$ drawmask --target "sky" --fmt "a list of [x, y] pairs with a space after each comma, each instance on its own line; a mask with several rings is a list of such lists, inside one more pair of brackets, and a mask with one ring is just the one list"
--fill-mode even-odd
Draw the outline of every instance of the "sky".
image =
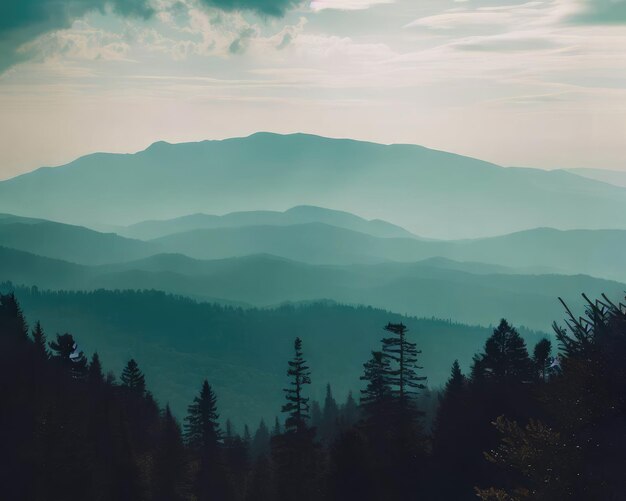
[[178, 142], [244, 136], [258, 131], [303, 132], [389, 143], [412, 143], [480, 158], [503, 165], [545, 168], [598, 168], [626, 170], [626, 0], [5, 0], [0, 6], [0, 178], [8, 178], [41, 166], [58, 165], [95, 151], [135, 152], [159, 140]]

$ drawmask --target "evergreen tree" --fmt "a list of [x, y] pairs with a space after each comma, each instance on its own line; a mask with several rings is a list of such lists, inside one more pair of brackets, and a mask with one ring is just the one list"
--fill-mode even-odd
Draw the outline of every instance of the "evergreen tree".
[[280, 423], [278, 416], [276, 416], [275, 419], [274, 426], [273, 426], [271, 435], [273, 436], [277, 436], [281, 434], [282, 432], [281, 426]]
[[259, 426], [254, 435], [251, 445], [251, 454], [255, 459], [262, 455], [269, 456], [270, 448], [270, 433], [268, 428], [263, 419], [260, 422]]
[[528, 355], [525, 342], [519, 334], [506, 320], [502, 319], [499, 325], [485, 343], [485, 350], [483, 355], [475, 358], [474, 365], [473, 379], [486, 379], [494, 382], [511, 384], [531, 381], [535, 379], [533, 365]]
[[146, 390], [145, 377], [139, 368], [137, 363], [134, 359], [130, 359], [123, 370], [121, 377], [122, 385], [136, 394], [143, 396]]
[[315, 399], [311, 404], [311, 416], [310, 423], [311, 427], [316, 429], [318, 436], [321, 436], [321, 428], [323, 416], [322, 410], [319, 403]]
[[188, 467], [180, 427], [171, 413], [170, 406], [166, 405], [161, 422], [161, 428], [157, 447], [154, 459], [154, 488], [153, 501], [180, 501], [188, 499], [187, 490], [187, 483]]
[[310, 419], [309, 409], [309, 398], [303, 396], [304, 386], [311, 383], [310, 376], [310, 371], [303, 357], [302, 348], [302, 342], [300, 338], [296, 338], [294, 345], [295, 356], [289, 363], [288, 375], [293, 379], [290, 383], [291, 387], [283, 390], [286, 394], [287, 403], [282, 408], [282, 412], [289, 413], [285, 423], [285, 428], [287, 432], [301, 432], [307, 429], [307, 420]]
[[32, 335], [35, 351], [37, 355], [40, 359], [47, 360], [49, 357], [49, 353], [47, 347], [47, 343], [46, 336], [43, 330], [39, 321], [37, 321], [33, 330]]
[[361, 390], [361, 405], [364, 411], [367, 422], [375, 427], [379, 426], [383, 426], [386, 421], [392, 394], [387, 378], [390, 368], [389, 359], [383, 355], [381, 351], [373, 351], [371, 359], [364, 364], [364, 374], [360, 379], [368, 382], [365, 389]]
[[398, 324], [389, 323], [385, 328], [386, 331], [392, 333], [391, 337], [383, 338], [383, 357], [395, 363], [398, 367], [387, 370], [386, 378], [387, 384], [391, 387], [393, 396], [397, 399], [401, 407], [407, 408], [410, 406], [411, 396], [416, 394], [418, 389], [423, 389], [424, 385], [420, 382], [426, 380], [426, 377], [418, 376], [416, 370], [422, 368], [417, 365], [417, 356], [422, 352], [416, 349], [416, 344], [408, 341], [406, 337], [407, 328], [402, 323]]
[[340, 420], [342, 429], [346, 429], [352, 426], [358, 422], [360, 415], [359, 409], [357, 404], [353, 396], [352, 391], [349, 391], [346, 401], [343, 405], [341, 411], [340, 416]]
[[339, 411], [338, 406], [333, 396], [330, 384], [327, 384], [321, 425], [320, 430], [320, 435], [323, 441], [330, 444], [335, 439], [338, 433], [339, 419]]
[[[434, 470], [442, 476], [433, 476], [431, 484], [431, 497], [435, 500], [461, 500], [473, 498], [474, 464], [481, 461], [480, 450], [476, 451], [472, 448], [471, 437], [473, 430], [468, 429], [468, 418], [471, 418], [471, 409], [473, 404], [470, 400], [468, 393], [468, 385], [466, 377], [462, 374], [459, 363], [456, 359], [452, 366], [451, 373], [440, 399], [440, 403], [433, 426], [432, 439], [432, 458]], [[447, 482], [447, 478], [454, 478], [454, 482]]]
[[193, 402], [188, 408], [188, 415], [185, 419], [185, 437], [188, 444], [196, 450], [211, 451], [217, 450], [218, 443], [222, 435], [218, 423], [219, 415], [217, 411], [217, 400], [215, 395], [207, 380], [204, 380], [199, 396], [195, 397]]
[[197, 471], [194, 486], [194, 492], [199, 501], [205, 501], [224, 498], [227, 490], [224, 471], [220, 455], [220, 441], [222, 434], [218, 424], [217, 399], [209, 383], [205, 380], [202, 385], [200, 393], [188, 408], [188, 415], [185, 420], [185, 437], [197, 460]]
[[309, 399], [303, 395], [304, 386], [310, 384], [310, 372], [303, 357], [301, 340], [297, 337], [294, 344], [295, 355], [293, 359], [288, 362], [289, 368], [287, 373], [291, 380], [290, 388], [285, 389], [287, 403], [282, 407], [282, 411], [288, 414], [285, 425], [285, 433], [272, 438], [272, 455], [276, 469], [277, 498], [281, 501], [299, 500], [304, 501], [313, 501], [321, 497], [319, 481], [319, 464], [317, 448], [314, 442], [315, 430], [307, 427], [309, 416]]
[[550, 356], [552, 348], [551, 342], [546, 338], [544, 338], [535, 345], [533, 352], [533, 362], [538, 373], [542, 381], [546, 381], [547, 375], [549, 371], [550, 363]]
[[88, 370], [88, 375], [87, 377], [90, 384], [94, 385], [98, 385], [104, 383], [104, 377], [102, 367], [99, 356], [96, 351], [92, 356], [92, 358]]

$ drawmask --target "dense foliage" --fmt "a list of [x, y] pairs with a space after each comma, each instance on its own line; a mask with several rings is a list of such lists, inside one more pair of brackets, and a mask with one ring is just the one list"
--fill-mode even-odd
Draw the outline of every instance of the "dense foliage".
[[381, 346], [362, 366], [362, 391], [359, 404], [352, 395], [340, 406], [327, 385], [323, 404], [309, 398], [308, 387], [317, 374], [307, 364], [307, 338], [296, 338], [291, 359], [286, 367], [289, 384], [284, 396], [283, 419], [277, 419], [271, 432], [263, 420], [252, 434], [246, 426], [240, 435], [219, 414], [219, 395], [205, 379], [189, 404], [183, 430], [168, 405], [162, 409], [148, 389], [140, 363], [130, 358], [118, 381], [112, 373], [105, 374], [98, 353], [88, 360], [72, 333], [58, 334], [48, 343], [44, 324], [35, 323], [31, 333], [14, 294], [0, 295], [0, 381], [3, 399], [0, 425], [2, 498], [30, 500], [209, 500], [213, 501], [294, 500], [452, 500], [477, 499], [490, 500], [623, 499], [626, 458], [626, 306], [607, 300], [589, 301], [586, 316], [579, 318], [569, 311], [565, 327], [554, 325], [561, 354], [553, 359], [549, 341], [540, 341], [529, 354], [526, 343], [515, 328], [502, 319], [477, 355], [467, 376], [455, 360], [432, 425], [426, 414], [424, 376], [419, 365], [422, 356], [403, 323], [388, 323]]

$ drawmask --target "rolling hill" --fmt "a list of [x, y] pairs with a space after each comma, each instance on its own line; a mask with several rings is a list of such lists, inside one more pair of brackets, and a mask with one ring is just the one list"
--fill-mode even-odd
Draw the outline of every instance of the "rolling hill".
[[553, 320], [561, 318], [562, 310], [557, 298], [562, 297], [575, 308], [584, 306], [580, 294], [621, 296], [626, 289], [626, 284], [579, 275], [520, 275], [508, 270], [478, 263], [462, 263], [440, 259], [411, 263], [390, 263], [340, 266], [310, 265], [265, 255], [210, 261], [198, 261], [179, 255], [159, 255], [138, 261], [111, 265], [86, 267], [32, 255], [10, 249], [0, 248], [0, 281], [9, 280], [16, 284], [35, 285], [49, 289], [96, 290], [154, 289], [225, 305], [270, 307], [289, 302], [314, 301], [324, 299], [355, 305], [363, 304], [422, 317], [434, 317], [487, 326], [496, 322], [502, 315], [516, 324], [548, 331]]
[[227, 228], [249, 226], [283, 226], [310, 223], [322, 223], [383, 238], [401, 237], [410, 238], [416, 238], [410, 232], [398, 226], [379, 220], [366, 220], [348, 212], [338, 211], [312, 206], [297, 206], [283, 212], [271, 211], [259, 211], [237, 212], [219, 216], [203, 214], [196, 214], [168, 220], [156, 221], [146, 221], [124, 228], [119, 228], [118, 233], [131, 238], [148, 240], [193, 230], [204, 229]]
[[[201, 303], [156, 292], [98, 291], [93, 293], [67, 292], [52, 293], [40, 290], [17, 288], [15, 292], [31, 325], [39, 319], [51, 339], [56, 331], [74, 333], [82, 350], [89, 354], [97, 350], [105, 367], [112, 369], [118, 374], [127, 360], [134, 357], [145, 372], [148, 385], [162, 403], [169, 402], [178, 415], [182, 416], [204, 378], [208, 378], [217, 393], [221, 416], [235, 419], [240, 427], [243, 421], [255, 425], [262, 416], [269, 422], [281, 409], [287, 361], [292, 356], [293, 340], [297, 335], [303, 339], [305, 353], [312, 370], [312, 397], [322, 398], [326, 382], [331, 382], [339, 399], [344, 399], [349, 390], [358, 391], [363, 364], [379, 345], [383, 326], [390, 321], [402, 321], [409, 327], [411, 336], [423, 351], [420, 358], [430, 385], [439, 386], [447, 378], [452, 361], [456, 358], [467, 368], [475, 351], [480, 349], [489, 333], [488, 329], [429, 319], [418, 319], [371, 308], [342, 306], [327, 302], [277, 308], [268, 310], [244, 310]], [[539, 339], [539, 333], [522, 331], [532, 344]]]
[[60, 167], [44, 168], [0, 183], [0, 211], [85, 225], [106, 224], [125, 225], [152, 219], [166, 219], [192, 213], [219, 213], [263, 209], [282, 210], [299, 205], [314, 205], [355, 212], [367, 218], [382, 218], [425, 237], [454, 239], [490, 236], [543, 226], [565, 229], [626, 229], [626, 189], [587, 179], [567, 172], [517, 168], [504, 168], [483, 161], [412, 145], [386, 145], [297, 134], [285, 136], [259, 132], [246, 138], [178, 144], [157, 143], [136, 154], [92, 154]]

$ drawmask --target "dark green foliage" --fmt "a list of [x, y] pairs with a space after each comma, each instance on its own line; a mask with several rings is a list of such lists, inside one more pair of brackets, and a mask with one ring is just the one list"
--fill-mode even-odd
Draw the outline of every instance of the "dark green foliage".
[[84, 353], [80, 351], [78, 345], [71, 334], [66, 333], [62, 335], [56, 334], [56, 340], [49, 343], [52, 353], [52, 359], [71, 374], [76, 379], [82, 379], [86, 376], [88, 363]]
[[124, 387], [131, 391], [143, 396], [146, 390], [145, 377], [139, 368], [137, 363], [134, 359], [130, 359], [124, 369], [120, 378]]
[[96, 351], [92, 356], [91, 361], [88, 368], [88, 380], [90, 384], [95, 385], [101, 385], [104, 381], [104, 377], [100, 360], [99, 356]]
[[533, 352], [533, 362], [536, 370], [541, 380], [545, 381], [549, 372], [550, 362], [550, 357], [552, 349], [552, 345], [549, 339], [544, 338], [535, 345]]
[[323, 407], [315, 413], [322, 441], [308, 424], [309, 402], [304, 393], [311, 377], [298, 339], [288, 372], [292, 384], [286, 393], [287, 427], [282, 431], [277, 417], [272, 436], [262, 420], [253, 438], [245, 425], [242, 437], [229, 422], [222, 438], [215, 393], [206, 380], [189, 408], [183, 440], [180, 428], [168, 405], [161, 413], [136, 363], [129, 363], [118, 387], [112, 376], [104, 379], [101, 361], [95, 352], [88, 367], [72, 334], [56, 335], [50, 359], [41, 356], [41, 336], [28, 337], [25, 320], [14, 298], [0, 295], [0, 340], [6, 349], [0, 350], [0, 387], [3, 397], [0, 434], [3, 452], [0, 458], [0, 491], [3, 499], [83, 501], [90, 498], [99, 501], [401, 501], [415, 499], [438, 501], [481, 499], [488, 500], [615, 500], [623, 498], [626, 439], [626, 305], [613, 303], [606, 298], [588, 304], [586, 315], [579, 319], [569, 312], [565, 328], [555, 328], [563, 352], [560, 371], [552, 371], [546, 379], [537, 376], [550, 353], [549, 341], [539, 342], [531, 360], [519, 335], [507, 322], [500, 323], [476, 359], [470, 379], [464, 376], [458, 361], [453, 362], [428, 442], [418, 411], [429, 407], [438, 393], [423, 387], [415, 368], [417, 350], [403, 337], [402, 326], [391, 326], [399, 343], [386, 342], [387, 353], [375, 352], [364, 366], [362, 404], [359, 409], [350, 393], [343, 406], [338, 406], [328, 385]]
[[311, 384], [310, 371], [303, 357], [302, 348], [302, 342], [300, 338], [296, 338], [294, 342], [294, 359], [288, 362], [289, 366], [287, 374], [291, 379], [289, 388], [283, 390], [286, 394], [287, 403], [282, 408], [282, 412], [289, 414], [288, 415], [284, 425], [287, 432], [301, 432], [307, 429], [307, 422], [310, 418], [309, 398], [304, 396], [304, 386]]
[[47, 344], [46, 336], [43, 330], [39, 321], [37, 321], [34, 328], [32, 332], [33, 344], [36, 352], [40, 358], [45, 360], [48, 359], [49, 355]]
[[533, 365], [528, 355], [524, 340], [515, 329], [503, 318], [499, 325], [485, 344], [484, 353], [480, 356], [475, 357], [472, 372], [472, 378], [478, 380], [485, 379], [497, 383], [517, 383], [528, 382], [534, 380]]
[[270, 450], [270, 433], [263, 419], [261, 421], [258, 428], [255, 433], [250, 446], [250, 451], [253, 458], [256, 459], [262, 456], [269, 456]]
[[361, 390], [361, 405], [365, 414], [367, 422], [374, 427], [384, 425], [388, 413], [391, 400], [391, 388], [387, 379], [387, 375], [390, 370], [389, 358], [383, 356], [381, 351], [372, 352], [372, 358], [364, 364], [364, 375], [360, 378], [368, 383], [365, 389]]
[[152, 497], [153, 501], [180, 501], [188, 499], [189, 466], [185, 449], [183, 443], [180, 427], [167, 404], [161, 422], [157, 447], [154, 454], [154, 461], [153, 478], [154, 492]]
[[[404, 317], [373, 308], [344, 306], [327, 302], [285, 306], [275, 309], [246, 310], [202, 303], [153, 291], [46, 292], [17, 287], [16, 291], [30, 323], [40, 319], [47, 333], [64, 332], [80, 333], [80, 348], [98, 351], [108, 370], [114, 370], [118, 377], [131, 356], [138, 361], [154, 393], [163, 401], [168, 401], [174, 413], [182, 418], [194, 396], [197, 383], [206, 377], [219, 395], [221, 412], [241, 428], [245, 422], [256, 423], [262, 416], [270, 424], [283, 402], [283, 395], [275, 390], [284, 384], [280, 366], [291, 357], [293, 346], [285, 342], [296, 331], [306, 342], [307, 361], [323, 379], [313, 378], [310, 395], [323, 397], [326, 382], [331, 380], [334, 394], [343, 397], [351, 390], [356, 398], [361, 387], [359, 377], [372, 349], [378, 349], [380, 334], [374, 326], [402, 322], [414, 333], [419, 333], [419, 344], [425, 355], [419, 360], [433, 388], [445, 382], [452, 360], [457, 357], [463, 369], [468, 368], [473, 354], [481, 349], [491, 331], [481, 327], [471, 327], [448, 321]], [[546, 334], [520, 330], [529, 344], [533, 345]]]
[[202, 385], [200, 392], [188, 409], [188, 414], [185, 420], [185, 438], [188, 444], [193, 448], [200, 451], [206, 451], [212, 453], [217, 450], [218, 442], [221, 438], [222, 434], [220, 430], [218, 421], [219, 415], [217, 411], [217, 399], [207, 380], [205, 380]]

